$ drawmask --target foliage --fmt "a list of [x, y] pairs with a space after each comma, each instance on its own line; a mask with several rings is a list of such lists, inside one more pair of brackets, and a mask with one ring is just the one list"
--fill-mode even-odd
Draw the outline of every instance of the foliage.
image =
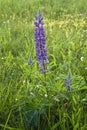
[[[33, 1], [25, 0], [0, 0], [0, 130], [87, 130], [87, 23], [87, 16], [86, 18], [87, 10], [87, 4], [86, 0], [78, 0], [80, 1], [72, 0], [66, 0], [68, 1], [60, 0], [31, 0]], [[48, 52], [49, 68], [48, 72], [46, 74], [46, 78], [45, 80], [44, 75], [39, 72], [39, 67], [37, 63], [35, 47], [34, 34], [34, 24], [35, 18], [38, 8], [40, 8], [43, 14], [44, 18], [44, 23], [46, 38], [46, 47]], [[64, 85], [70, 69], [72, 76], [72, 85], [68, 91]], [[32, 58], [32, 66], [27, 59]]]

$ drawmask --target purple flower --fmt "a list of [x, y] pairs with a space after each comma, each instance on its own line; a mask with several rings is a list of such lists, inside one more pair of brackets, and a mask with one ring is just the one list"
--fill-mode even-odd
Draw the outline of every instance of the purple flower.
[[65, 88], [66, 86], [67, 90], [70, 90], [70, 88], [72, 85], [72, 77], [70, 73], [70, 71], [65, 81], [64, 86]]
[[28, 61], [28, 65], [32, 65], [31, 66], [35, 63], [32, 61], [32, 58], [33, 57], [29, 56]]
[[46, 49], [45, 44], [46, 46], [46, 41], [44, 28], [43, 24], [44, 26], [43, 19], [41, 12], [39, 10], [39, 13], [36, 17], [36, 21], [34, 22], [35, 28], [36, 26], [35, 31], [35, 35], [36, 49], [36, 57], [37, 57], [40, 68], [41, 73], [42, 72], [46, 72], [48, 68], [48, 58]]

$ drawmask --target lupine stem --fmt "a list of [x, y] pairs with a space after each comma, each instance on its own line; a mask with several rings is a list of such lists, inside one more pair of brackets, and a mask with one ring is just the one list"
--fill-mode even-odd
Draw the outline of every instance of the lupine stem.
[[40, 67], [40, 72], [43, 74], [44, 78], [43, 77], [44, 81], [44, 85], [46, 88], [47, 93], [48, 93], [47, 89], [46, 85], [47, 87], [46, 82], [46, 72], [48, 68], [48, 58], [46, 49], [45, 44], [46, 46], [46, 41], [44, 28], [43, 23], [44, 25], [43, 20], [43, 18], [41, 13], [39, 9], [39, 12], [37, 16], [36, 17], [36, 21], [34, 22], [35, 28], [36, 26], [35, 31], [35, 35], [36, 49], [36, 55], [38, 62], [38, 63]]

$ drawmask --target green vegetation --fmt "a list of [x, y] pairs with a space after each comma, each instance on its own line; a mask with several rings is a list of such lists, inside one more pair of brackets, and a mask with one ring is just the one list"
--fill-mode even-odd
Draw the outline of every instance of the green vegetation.
[[[87, 1], [85, 0], [38, 0], [0, 0], [0, 130], [87, 130]], [[39, 67], [37, 63], [35, 46], [34, 35], [34, 22], [39, 7], [42, 12], [44, 19], [44, 23], [46, 38], [46, 45], [48, 54], [49, 64], [49, 70], [46, 75], [46, 80], [44, 80], [44, 75], [39, 72]], [[72, 77], [72, 85], [69, 91], [64, 86], [65, 80], [70, 70]], [[34, 63], [32, 66], [28, 65], [28, 58], [31, 56]]]

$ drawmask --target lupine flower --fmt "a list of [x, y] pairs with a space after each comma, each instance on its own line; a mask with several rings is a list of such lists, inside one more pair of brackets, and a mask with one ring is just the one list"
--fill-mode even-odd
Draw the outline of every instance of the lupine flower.
[[33, 65], [35, 63], [32, 61], [32, 57], [30, 56], [29, 56], [28, 61], [28, 65]]
[[63, 69], [66, 70], [67, 68], [67, 66], [65, 65], [63, 65]]
[[46, 49], [45, 44], [46, 46], [46, 41], [44, 29], [43, 23], [44, 25], [43, 20], [43, 18], [41, 13], [39, 10], [39, 13], [36, 17], [36, 22], [35, 20], [34, 24], [36, 28], [35, 29], [35, 35], [36, 49], [36, 56], [38, 60], [38, 63], [40, 67], [40, 71], [42, 72], [46, 72], [48, 68], [48, 58]]
[[65, 87], [68, 89], [66, 90], [70, 90], [70, 88], [72, 85], [72, 77], [70, 73], [69, 71], [69, 73], [64, 84], [64, 88]]

